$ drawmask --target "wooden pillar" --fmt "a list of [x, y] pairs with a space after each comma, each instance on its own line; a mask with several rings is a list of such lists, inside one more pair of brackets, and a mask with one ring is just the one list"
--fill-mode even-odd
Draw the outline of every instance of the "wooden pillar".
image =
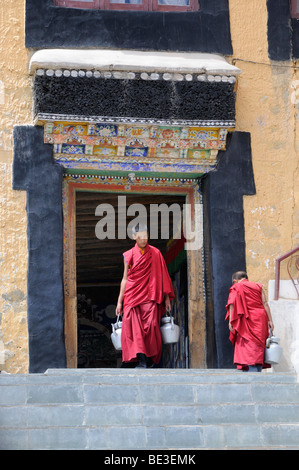
[[63, 196], [64, 216], [64, 285], [65, 307], [65, 341], [67, 365], [68, 368], [77, 368], [77, 301], [76, 262], [76, 222], [75, 199], [75, 189], [69, 191], [68, 184], [64, 182]]

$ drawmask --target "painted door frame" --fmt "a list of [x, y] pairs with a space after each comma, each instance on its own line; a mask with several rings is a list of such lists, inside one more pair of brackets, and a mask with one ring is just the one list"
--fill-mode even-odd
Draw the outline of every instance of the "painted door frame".
[[[65, 310], [65, 340], [67, 364], [67, 368], [77, 368], [77, 294], [76, 271], [76, 191], [112, 192], [122, 194], [128, 194], [128, 180], [121, 177], [101, 177], [97, 175], [79, 176], [69, 175], [64, 177], [63, 188], [64, 245], [64, 288]], [[187, 250], [188, 280], [188, 304], [189, 368], [206, 368], [206, 314], [204, 280], [203, 251], [202, 247], [198, 250]], [[194, 227], [195, 215], [199, 217], [195, 209], [197, 204], [202, 207], [200, 193], [196, 180], [188, 180], [184, 182], [169, 178], [140, 178], [129, 186], [130, 193], [143, 194], [171, 194], [185, 197], [190, 209], [192, 227]], [[199, 225], [203, 231], [202, 218], [200, 214], [201, 220]]]

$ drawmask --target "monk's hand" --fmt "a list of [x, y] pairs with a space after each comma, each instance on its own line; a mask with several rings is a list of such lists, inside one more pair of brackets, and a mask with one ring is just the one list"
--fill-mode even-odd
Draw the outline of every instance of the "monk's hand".
[[269, 327], [273, 333], [274, 327], [274, 325], [272, 321], [269, 321], [268, 323]]
[[171, 310], [171, 303], [168, 295], [167, 297], [166, 295], [165, 300], [165, 307], [167, 312], [169, 313]]
[[233, 332], [233, 328], [230, 322], [229, 323], [229, 329], [232, 333]]
[[114, 312], [116, 312], [116, 316], [121, 316], [122, 314], [122, 303], [117, 303], [116, 311]]

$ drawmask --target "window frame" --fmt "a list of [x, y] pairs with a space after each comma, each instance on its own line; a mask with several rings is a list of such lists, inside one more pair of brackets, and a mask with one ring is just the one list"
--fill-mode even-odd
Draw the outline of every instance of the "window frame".
[[290, 0], [290, 14], [291, 18], [299, 19], [299, 5], [297, 0]]
[[67, 0], [54, 0], [54, 2], [55, 6], [68, 8], [87, 9], [96, 9], [100, 8], [100, 6], [101, 0], [91, 0], [88, 2], [77, 1]]
[[148, 4], [150, 0], [142, 0], [142, 4], [135, 4], [115, 3], [110, 3], [110, 0], [102, 0], [102, 1], [104, 5], [100, 7], [100, 9], [105, 10], [113, 10], [124, 11], [128, 10], [141, 11], [149, 11]]
[[88, 2], [77, 1], [69, 0], [54, 0], [55, 6], [60, 7], [81, 9], [104, 10], [113, 10], [124, 11], [128, 10], [137, 11], [172, 11], [176, 12], [199, 11], [200, 7], [199, 0], [189, 0], [189, 5], [159, 5], [158, 0], [142, 0], [142, 4], [110, 3], [110, 0], [92, 0]]

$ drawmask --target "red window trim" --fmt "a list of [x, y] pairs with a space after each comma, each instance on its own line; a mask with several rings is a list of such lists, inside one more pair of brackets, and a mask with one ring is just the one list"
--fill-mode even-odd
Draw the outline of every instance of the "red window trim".
[[199, 0], [189, 0], [189, 5], [159, 5], [158, 0], [143, 0], [141, 4], [110, 3], [110, 0], [95, 0], [87, 2], [74, 1], [70, 0], [54, 0], [55, 5], [58, 6], [68, 8], [93, 9], [114, 10], [131, 10], [154, 11], [177, 11], [181, 12], [188, 11], [199, 11]]
[[54, 0], [55, 6], [57, 6], [69, 8], [76, 8], [85, 9], [83, 8], [92, 9], [97, 9], [99, 8], [100, 0], [93, 0], [88, 2], [84, 2], [67, 0]]
[[299, 19], [299, 11], [298, 4], [297, 0], [290, 0], [290, 14], [292, 18], [294, 18]]

